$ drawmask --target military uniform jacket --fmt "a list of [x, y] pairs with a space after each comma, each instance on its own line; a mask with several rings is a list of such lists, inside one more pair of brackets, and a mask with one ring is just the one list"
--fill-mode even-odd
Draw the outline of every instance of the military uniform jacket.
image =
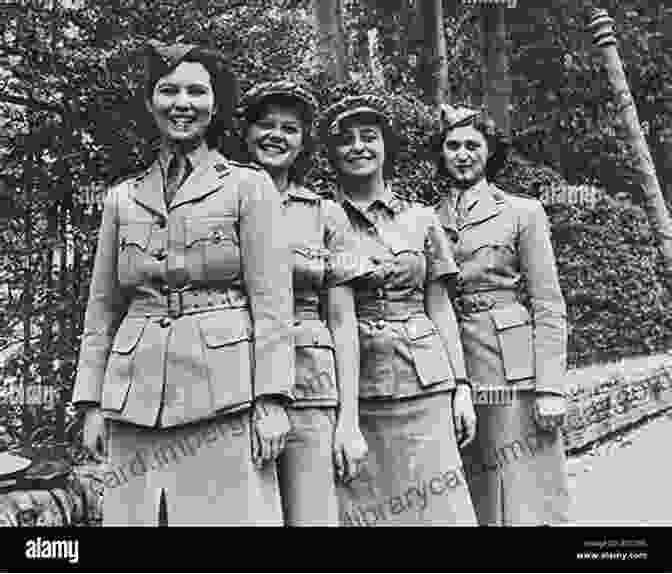
[[397, 196], [389, 187], [384, 195], [362, 210], [342, 192], [339, 199], [357, 236], [360, 257], [367, 259], [366, 264], [372, 271], [353, 280], [360, 339], [360, 398], [370, 399], [414, 397], [449, 390], [455, 387], [455, 378], [465, 378], [465, 367], [461, 354], [456, 351], [460, 341], [444, 341], [437, 327], [425, 311], [425, 293], [428, 282], [458, 273], [449, 243], [432, 208], [413, 203]]
[[[458, 211], [446, 197], [436, 208], [444, 229], [453, 242], [456, 261], [460, 269], [457, 308], [460, 319], [465, 357], [470, 375], [476, 384], [483, 387], [515, 384], [519, 388], [563, 394], [566, 365], [566, 305], [560, 288], [547, 217], [541, 202], [509, 194], [484, 181], [468, 191]], [[517, 292], [522, 287], [528, 292], [529, 310], [518, 301]]]
[[334, 201], [323, 198], [302, 186], [291, 184], [282, 195], [283, 210], [290, 247], [293, 257], [294, 323], [294, 337], [296, 349], [296, 374], [293, 406], [336, 406], [338, 402], [338, 387], [336, 377], [334, 340], [325, 320], [325, 297], [328, 289], [349, 282], [358, 275], [358, 267], [352, 264], [352, 257], [357, 255], [357, 244], [343, 209]]
[[290, 397], [294, 376], [294, 351], [291, 331], [292, 311], [291, 259], [282, 222], [280, 198], [267, 173], [231, 162], [215, 151], [203, 148], [198, 162], [167, 208], [164, 199], [164, 180], [159, 160], [146, 173], [110, 188], [105, 200], [72, 402], [97, 402], [109, 416], [143, 426], [174, 426], [247, 407], [258, 395], [275, 394]]

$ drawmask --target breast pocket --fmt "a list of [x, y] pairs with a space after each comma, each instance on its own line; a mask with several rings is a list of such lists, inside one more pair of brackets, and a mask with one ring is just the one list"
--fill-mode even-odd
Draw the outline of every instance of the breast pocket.
[[148, 252], [152, 229], [152, 222], [128, 222], [120, 224], [119, 229], [118, 254], [118, 274], [120, 283], [125, 286], [136, 284], [142, 280], [144, 267]]
[[239, 276], [240, 270], [240, 259], [236, 221], [235, 217], [200, 217], [186, 219], [184, 223], [184, 235], [185, 255], [187, 268], [195, 280], [206, 280], [211, 279], [224, 280]]
[[410, 349], [420, 381], [422, 387], [427, 387], [442, 382], [450, 380], [454, 378], [449, 358], [438, 330], [432, 321], [427, 317], [420, 316], [409, 319], [406, 326]]
[[322, 287], [324, 279], [325, 267], [325, 263], [328, 253], [326, 249], [320, 246], [314, 245], [296, 245], [292, 247], [293, 261], [294, 288], [309, 288], [318, 289]]
[[143, 334], [148, 319], [144, 317], [127, 317], [122, 323], [115, 336], [108, 360], [102, 394], [102, 408], [120, 412], [123, 408], [134, 376], [142, 376], [142, 372], [136, 373], [134, 366], [134, 360], [135, 352]]
[[294, 337], [296, 353], [296, 362], [295, 399], [320, 398], [337, 398], [337, 393], [335, 359], [333, 338], [327, 326], [319, 321], [304, 321], [295, 332]]
[[529, 313], [526, 308], [519, 304], [504, 307], [494, 308], [489, 311], [495, 327], [502, 357], [504, 370], [507, 381], [512, 382], [535, 378], [534, 364], [533, 329]]
[[199, 326], [202, 338], [211, 392], [217, 410], [223, 409], [252, 400], [252, 349], [251, 345], [252, 333], [249, 317], [239, 310], [227, 310], [208, 314], [199, 319]]

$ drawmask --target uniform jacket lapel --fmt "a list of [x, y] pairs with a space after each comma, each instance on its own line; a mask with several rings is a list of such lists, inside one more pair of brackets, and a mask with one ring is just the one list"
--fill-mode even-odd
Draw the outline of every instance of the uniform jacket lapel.
[[154, 213], [167, 216], [167, 212], [163, 192], [163, 176], [159, 162], [155, 161], [144, 175], [133, 181], [132, 185], [134, 189], [133, 198], [135, 201]]
[[464, 220], [463, 227], [479, 224], [492, 218], [500, 213], [504, 205], [504, 201], [494, 194], [494, 189], [489, 185], [484, 185], [481, 189], [476, 199], [468, 207]]
[[197, 165], [194, 171], [190, 174], [182, 185], [177, 191], [173, 200], [170, 206], [171, 211], [181, 205], [190, 202], [198, 200], [218, 190], [222, 184], [222, 179], [228, 172], [228, 167], [223, 169], [227, 163], [224, 157], [214, 150], [210, 150], [207, 157]]

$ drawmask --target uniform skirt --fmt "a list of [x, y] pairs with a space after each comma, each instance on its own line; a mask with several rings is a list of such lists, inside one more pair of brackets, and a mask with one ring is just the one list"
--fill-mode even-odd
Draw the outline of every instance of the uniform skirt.
[[168, 525], [192, 526], [209, 525], [283, 525], [275, 463], [268, 463], [260, 470], [256, 469], [251, 459], [251, 411], [247, 410], [177, 427], [159, 428], [142, 427], [116, 420], [108, 420], [108, 464], [104, 476], [103, 525], [124, 525], [145, 526]]
[[453, 525], [476, 525], [476, 518], [462, 468], [462, 464], [454, 433], [452, 410], [452, 391], [432, 395], [400, 400], [360, 400], [360, 427], [368, 444], [369, 452], [356, 479], [345, 485], [340, 484], [338, 488], [341, 523], [346, 526]]
[[568, 519], [570, 500], [563, 440], [560, 431], [542, 431], [536, 425], [533, 412], [535, 397], [534, 391], [516, 391], [508, 405], [476, 405], [477, 421], [476, 439], [462, 451], [465, 472], [480, 525], [502, 526], [511, 525], [548, 525], [566, 523]]

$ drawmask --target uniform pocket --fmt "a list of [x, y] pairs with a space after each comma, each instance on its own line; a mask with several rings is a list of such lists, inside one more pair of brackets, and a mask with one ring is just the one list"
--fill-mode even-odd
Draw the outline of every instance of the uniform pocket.
[[504, 307], [494, 308], [489, 311], [495, 326], [500, 347], [506, 380], [511, 382], [534, 378], [534, 355], [532, 322], [528, 310], [519, 304]]
[[422, 387], [432, 386], [438, 383], [454, 379], [449, 358], [438, 330], [432, 321], [427, 317], [420, 316], [409, 318], [406, 327], [410, 349]]
[[201, 333], [210, 386], [216, 410], [225, 408], [248, 401], [252, 399], [252, 350], [251, 345], [252, 333], [249, 317], [237, 310], [210, 313], [199, 319], [199, 328]]
[[240, 261], [238, 245], [238, 239], [235, 227], [236, 218], [232, 217], [218, 217], [196, 217], [184, 219], [184, 242], [187, 268], [193, 272], [193, 280], [206, 280], [211, 277], [215, 277], [219, 280], [226, 280], [238, 275], [240, 271]]
[[108, 360], [102, 394], [102, 408], [121, 412], [125, 404], [129, 389], [135, 374], [134, 363], [134, 355], [143, 333], [148, 320], [144, 317], [127, 317], [120, 326], [115, 337]]
[[119, 280], [122, 285], [135, 284], [141, 280], [141, 274], [143, 266], [143, 260], [146, 256], [148, 251], [152, 229], [152, 221], [145, 222], [128, 222], [120, 224], [119, 229], [118, 260]]
[[295, 385], [295, 399], [320, 398], [337, 398], [337, 391], [334, 346], [332, 335], [328, 328], [324, 323], [317, 321], [304, 321], [295, 332], [294, 337], [296, 356], [295, 368], [296, 372]]

